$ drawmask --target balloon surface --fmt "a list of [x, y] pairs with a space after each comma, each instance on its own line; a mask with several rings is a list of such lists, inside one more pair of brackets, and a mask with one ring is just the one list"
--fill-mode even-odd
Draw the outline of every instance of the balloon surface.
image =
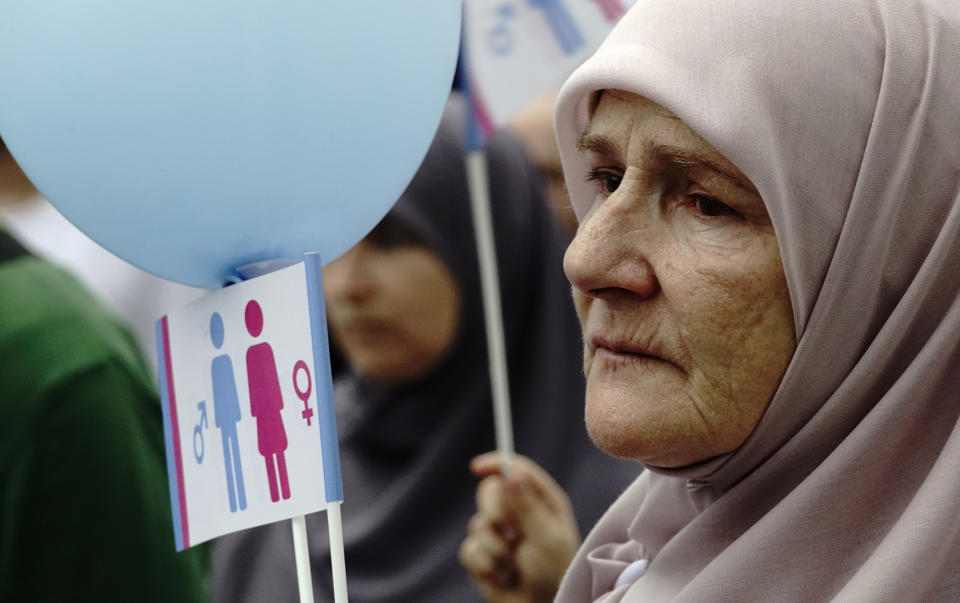
[[393, 205], [419, 166], [437, 126], [449, 92], [458, 53], [461, 3], [455, 0], [0, 0], [0, 133], [27, 175], [65, 216], [103, 246], [137, 266], [171, 280], [211, 288], [220, 286], [238, 266], [269, 259], [295, 258], [314, 250], [329, 262], [362, 238]]

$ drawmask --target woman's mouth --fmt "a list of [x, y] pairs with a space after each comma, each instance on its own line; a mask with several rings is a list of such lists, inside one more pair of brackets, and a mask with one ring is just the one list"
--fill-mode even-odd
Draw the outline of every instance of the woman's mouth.
[[656, 363], [670, 363], [654, 352], [651, 348], [631, 342], [621, 341], [600, 336], [595, 336], [590, 339], [590, 344], [593, 348], [594, 361], [601, 362], [604, 367], [615, 368], [637, 367]]
[[373, 319], [354, 319], [343, 324], [340, 330], [343, 337], [360, 342], [376, 342], [389, 335], [391, 331], [389, 324], [384, 321]]
[[641, 353], [636, 353], [604, 347], [596, 347], [594, 356], [596, 360], [615, 366], [622, 366], [648, 364], [654, 362], [663, 362], [661, 358]]

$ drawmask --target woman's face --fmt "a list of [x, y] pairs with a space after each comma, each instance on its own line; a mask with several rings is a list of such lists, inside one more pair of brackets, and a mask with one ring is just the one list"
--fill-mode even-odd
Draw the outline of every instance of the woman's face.
[[595, 183], [595, 198], [564, 258], [564, 268], [571, 283], [584, 337], [584, 363], [587, 382], [585, 419], [592, 439], [607, 452], [656, 466], [678, 467], [731, 451], [744, 442], [759, 421], [792, 356], [796, 344], [792, 309], [773, 228], [763, 201], [750, 181], [730, 162], [669, 111], [641, 97], [620, 91], [605, 91], [580, 145], [592, 171], [583, 175]]
[[458, 287], [447, 266], [428, 248], [421, 245], [384, 243], [378, 240], [375, 232], [325, 268], [323, 274], [329, 324], [334, 339], [354, 371], [362, 376], [389, 383], [403, 383], [421, 376], [437, 363], [452, 343], [457, 327], [460, 303]]

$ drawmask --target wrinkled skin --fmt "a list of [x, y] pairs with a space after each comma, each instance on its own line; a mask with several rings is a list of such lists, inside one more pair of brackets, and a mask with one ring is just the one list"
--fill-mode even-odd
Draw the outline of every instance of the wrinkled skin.
[[587, 382], [585, 413], [589, 434], [600, 447], [612, 454], [661, 467], [683, 466], [731, 451], [741, 445], [754, 429], [776, 389], [795, 348], [794, 319], [774, 230], [760, 194], [736, 167], [669, 111], [639, 96], [617, 91], [604, 92], [580, 145], [588, 157], [596, 196], [563, 260], [584, 334], [584, 366]]

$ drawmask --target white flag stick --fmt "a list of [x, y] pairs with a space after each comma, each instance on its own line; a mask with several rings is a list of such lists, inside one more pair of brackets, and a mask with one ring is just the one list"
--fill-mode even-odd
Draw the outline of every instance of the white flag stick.
[[502, 471], [506, 476], [514, 451], [507, 367], [494, 237], [490, 206], [489, 184], [486, 157], [482, 149], [468, 152], [466, 159], [467, 175], [479, 261], [486, 329], [497, 448], [502, 458]]
[[329, 501], [326, 511], [328, 522], [329, 539], [335, 603], [347, 603], [348, 599], [345, 569], [344, 546], [340, 501]]
[[301, 515], [292, 518], [291, 523], [293, 535], [295, 558], [298, 582], [300, 601], [302, 603], [314, 603], [313, 587], [307, 540], [307, 534], [305, 524], [305, 517]]
[[[340, 501], [329, 501], [326, 510], [328, 525], [333, 583], [335, 603], [348, 603], [347, 591]], [[314, 597], [306, 529], [304, 516], [298, 516], [291, 519], [299, 592], [301, 603], [314, 603]]]

